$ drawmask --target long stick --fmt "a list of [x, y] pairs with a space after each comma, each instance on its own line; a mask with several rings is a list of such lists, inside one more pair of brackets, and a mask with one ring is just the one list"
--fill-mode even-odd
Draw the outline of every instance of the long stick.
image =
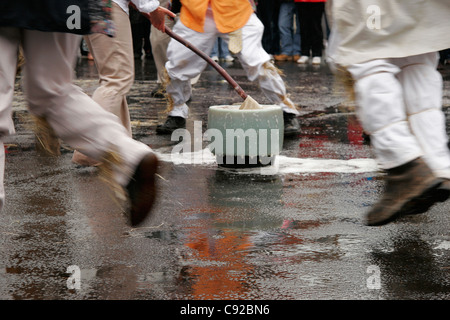
[[241, 87], [237, 83], [222, 67], [203, 52], [194, 46], [189, 42], [185, 40], [176, 34], [169, 28], [166, 25], [165, 29], [165, 33], [188, 48], [190, 49], [202, 58], [208, 63], [216, 69], [225, 79], [235, 90], [241, 97], [244, 101], [247, 97], [247, 95]]

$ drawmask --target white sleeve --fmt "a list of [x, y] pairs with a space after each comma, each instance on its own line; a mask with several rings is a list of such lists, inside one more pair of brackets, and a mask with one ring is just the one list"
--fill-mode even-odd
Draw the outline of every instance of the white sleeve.
[[160, 5], [158, 0], [131, 0], [131, 1], [136, 7], [139, 11], [145, 13], [149, 13], [157, 9], [159, 6]]

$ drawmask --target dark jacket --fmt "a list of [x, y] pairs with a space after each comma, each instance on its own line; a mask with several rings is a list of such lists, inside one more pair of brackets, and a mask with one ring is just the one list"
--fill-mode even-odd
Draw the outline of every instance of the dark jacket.
[[[110, 28], [114, 28], [111, 21], [111, 0], [10, 0], [2, 0], [0, 3], [0, 26], [12, 27], [51, 32], [60, 32], [80, 34], [87, 34], [92, 33], [94, 29], [100, 31], [98, 23], [103, 24], [101, 29], [105, 29], [108, 24]], [[107, 34], [112, 31], [102, 30]]]

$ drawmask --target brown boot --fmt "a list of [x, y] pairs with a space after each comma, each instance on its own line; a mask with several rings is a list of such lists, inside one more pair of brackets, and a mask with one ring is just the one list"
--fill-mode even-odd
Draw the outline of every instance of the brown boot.
[[442, 179], [436, 178], [428, 167], [420, 157], [404, 165], [388, 170], [386, 180], [386, 184], [384, 193], [381, 199], [367, 214], [365, 224], [371, 226], [382, 225], [388, 223], [407, 211], [411, 209], [412, 205], [422, 198], [428, 199], [429, 207], [438, 200], [433, 197], [428, 196], [435, 193], [442, 183]]
[[450, 196], [450, 179], [443, 179], [443, 182], [435, 190], [433, 189], [412, 201], [404, 207], [403, 214], [408, 215], [420, 214], [425, 212], [429, 210], [429, 208], [437, 202], [443, 202], [447, 200]]

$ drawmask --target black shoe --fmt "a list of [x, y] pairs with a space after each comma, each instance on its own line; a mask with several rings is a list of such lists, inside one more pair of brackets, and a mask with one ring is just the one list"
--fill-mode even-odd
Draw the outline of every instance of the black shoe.
[[151, 211], [156, 197], [156, 175], [158, 164], [158, 158], [152, 153], [143, 158], [139, 164], [129, 183], [126, 188], [130, 203], [129, 221], [130, 225], [134, 227], [143, 222]]
[[283, 112], [284, 124], [284, 136], [291, 136], [300, 133], [300, 126], [297, 118], [295, 114], [291, 113]]
[[153, 90], [150, 95], [154, 98], [165, 98], [165, 94], [166, 92], [163, 86], [159, 85], [158, 86], [158, 87]]
[[175, 130], [181, 128], [185, 128], [186, 126], [186, 119], [182, 117], [180, 117], [168, 116], [167, 120], [166, 121], [163, 125], [158, 125], [156, 129], [156, 133], [161, 134], [170, 134]]

